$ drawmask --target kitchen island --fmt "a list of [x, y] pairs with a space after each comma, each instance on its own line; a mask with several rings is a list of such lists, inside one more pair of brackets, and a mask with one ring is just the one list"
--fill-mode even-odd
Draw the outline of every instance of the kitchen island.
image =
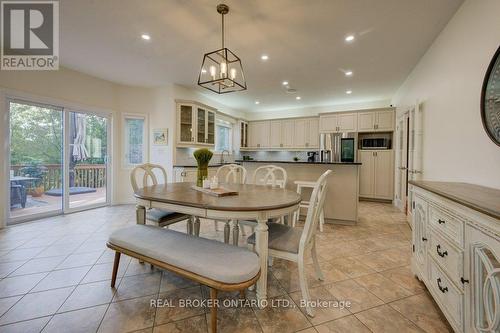
[[[326, 162], [308, 162], [276, 161], [238, 160], [236, 161], [242, 164], [248, 171], [249, 182], [256, 168], [264, 165], [271, 164], [283, 167], [287, 172], [288, 179], [287, 186], [288, 189], [296, 190], [296, 186], [293, 182], [297, 180], [304, 181], [315, 181], [327, 170], [333, 170], [332, 174], [328, 179], [326, 196], [324, 208], [325, 220], [326, 223], [347, 224], [351, 225], [356, 223], [358, 219], [359, 176], [359, 167], [362, 163]], [[304, 200], [308, 200], [312, 190], [305, 189], [302, 194]], [[305, 210], [300, 214], [306, 214]]]

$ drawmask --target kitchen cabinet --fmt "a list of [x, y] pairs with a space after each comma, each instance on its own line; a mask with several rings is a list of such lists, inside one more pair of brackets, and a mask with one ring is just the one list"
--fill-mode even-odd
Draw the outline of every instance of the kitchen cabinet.
[[332, 114], [320, 115], [319, 121], [320, 125], [319, 131], [322, 133], [332, 133], [353, 132], [357, 132], [358, 118], [358, 113], [339, 113], [337, 114]]
[[293, 144], [293, 148], [319, 148], [319, 133], [318, 129], [319, 123], [317, 118], [301, 118], [294, 121]]
[[254, 148], [265, 148], [269, 147], [270, 141], [270, 121], [257, 121], [255, 122], [250, 122], [248, 127], [249, 147]]
[[360, 197], [378, 199], [393, 200], [393, 181], [394, 173], [393, 150], [358, 150], [358, 158], [362, 164], [360, 168]]
[[[417, 182], [410, 185], [413, 230], [412, 235], [412, 252], [411, 265], [413, 273], [423, 282], [455, 332], [466, 333], [487, 333], [500, 332], [500, 312], [498, 308], [498, 299], [500, 292], [500, 220], [472, 208], [466, 207], [455, 197], [454, 201], [449, 200], [444, 187], [439, 193], [420, 187]], [[480, 189], [476, 187], [469, 191], [461, 186], [461, 189], [471, 195], [480, 193]], [[449, 193], [456, 194], [456, 189]], [[488, 193], [492, 190], [487, 188]]]
[[270, 121], [270, 132], [269, 134], [270, 142], [269, 146], [272, 148], [276, 148], [283, 147], [282, 138], [282, 121], [280, 120], [273, 120], [275, 121]]
[[248, 147], [248, 122], [244, 121], [239, 121], [240, 135], [240, 146], [241, 148], [245, 148]]
[[[195, 166], [191, 167], [174, 167], [174, 182], [196, 182], [197, 178], [197, 168], [198, 167]], [[208, 177], [209, 179], [216, 175], [216, 174], [218, 167], [210, 167], [209, 165], [208, 172]]]
[[214, 146], [215, 142], [215, 110], [197, 103], [195, 102], [177, 102], [177, 143], [182, 146]]
[[364, 112], [359, 112], [357, 122], [357, 130], [360, 132], [394, 131], [394, 112], [391, 108], [391, 110], [384, 110]]

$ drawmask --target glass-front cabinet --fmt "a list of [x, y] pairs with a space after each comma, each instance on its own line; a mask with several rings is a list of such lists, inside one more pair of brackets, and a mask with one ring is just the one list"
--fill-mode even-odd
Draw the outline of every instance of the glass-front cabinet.
[[215, 116], [216, 110], [195, 102], [185, 101], [187, 102], [177, 101], [177, 143], [186, 146], [200, 145], [207, 146], [213, 146], [215, 143]]
[[240, 147], [244, 148], [247, 147], [248, 147], [248, 122], [242, 121], [240, 121]]

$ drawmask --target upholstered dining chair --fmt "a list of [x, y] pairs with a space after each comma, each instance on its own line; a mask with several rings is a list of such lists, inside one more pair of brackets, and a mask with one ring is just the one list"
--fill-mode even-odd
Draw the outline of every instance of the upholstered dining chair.
[[[151, 224], [161, 227], [167, 227], [171, 224], [186, 220], [188, 220], [187, 227], [187, 232], [196, 234], [196, 230], [193, 232], [193, 218], [188, 215], [171, 211], [153, 208], [146, 211], [146, 221]], [[138, 182], [138, 176], [140, 179], [140, 172], [142, 172], [142, 185], [143, 187], [151, 185], [158, 185], [158, 178], [153, 170], [159, 170], [163, 177], [163, 182], [167, 184], [167, 174], [165, 170], [162, 166], [156, 164], [146, 163], [135, 167], [131, 172], [130, 177], [132, 188], [135, 193], [139, 189]]]
[[[285, 169], [281, 167], [273, 165], [266, 165], [258, 167], [254, 172], [252, 179], [252, 183], [255, 185], [270, 185], [273, 187], [285, 188], [287, 183], [288, 178], [287, 173]], [[258, 221], [253, 220], [245, 220], [243, 221], [236, 221], [235, 226], [233, 230], [233, 244], [238, 246], [239, 234], [239, 225], [252, 227], [252, 233]], [[243, 226], [242, 229], [243, 232]]]
[[[313, 308], [309, 305], [310, 298], [305, 269], [305, 254], [310, 250], [312, 256], [316, 278], [322, 281], [324, 278], [320, 268], [317, 256], [315, 240], [315, 236], [319, 219], [324, 203], [326, 195], [326, 191], [327, 179], [332, 171], [328, 170], [320, 176], [313, 189], [310, 199], [305, 222], [303, 230], [289, 226], [276, 223], [268, 223], [268, 244], [269, 250], [268, 255], [272, 258], [280, 258], [298, 263], [299, 280], [302, 298], [306, 303], [306, 313], [313, 318], [314, 314]], [[255, 250], [255, 232], [246, 240], [250, 249]]]
[[[220, 182], [228, 184], [245, 184], [246, 181], [247, 171], [243, 166], [235, 164], [230, 164], [221, 166], [217, 169], [216, 176]], [[229, 244], [230, 230], [230, 224], [231, 220], [225, 220], [224, 233], [224, 242]], [[238, 239], [239, 229], [238, 222], [233, 220], [233, 240], [234, 238], [234, 232], [236, 232], [236, 240]], [[218, 220], [214, 220], [214, 226], [216, 231], [218, 231]]]

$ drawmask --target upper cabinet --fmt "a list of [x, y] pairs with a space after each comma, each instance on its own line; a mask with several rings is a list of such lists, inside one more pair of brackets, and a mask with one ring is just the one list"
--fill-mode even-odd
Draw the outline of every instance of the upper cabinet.
[[249, 142], [248, 146], [252, 148], [268, 148], [270, 143], [270, 121], [258, 121], [254, 122], [250, 122], [248, 128], [248, 142]]
[[329, 133], [352, 132], [357, 132], [358, 113], [339, 113], [337, 114], [333, 114], [319, 115], [320, 123], [319, 132], [324, 133]]
[[319, 148], [319, 134], [318, 127], [319, 125], [318, 118], [303, 118], [294, 120], [293, 140], [293, 148]]
[[358, 112], [357, 125], [357, 130], [360, 132], [388, 131], [394, 131], [394, 110], [390, 110], [383, 110], [363, 112]]
[[248, 122], [240, 120], [239, 122], [240, 136], [240, 146], [241, 148], [245, 148], [248, 147]]
[[194, 145], [213, 146], [215, 143], [215, 110], [194, 102], [177, 102], [177, 143], [181, 145]]

